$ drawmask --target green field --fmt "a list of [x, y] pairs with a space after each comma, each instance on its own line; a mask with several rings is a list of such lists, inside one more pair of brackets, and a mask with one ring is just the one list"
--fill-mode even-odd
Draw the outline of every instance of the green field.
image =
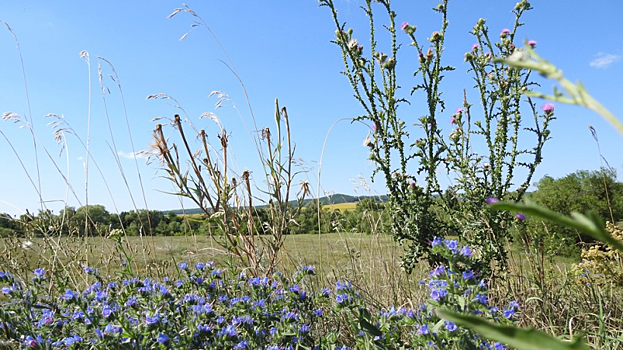
[[348, 203], [330, 204], [325, 205], [322, 207], [326, 210], [338, 210], [342, 211], [349, 210], [354, 210], [356, 207], [357, 203], [353, 202], [352, 203]]

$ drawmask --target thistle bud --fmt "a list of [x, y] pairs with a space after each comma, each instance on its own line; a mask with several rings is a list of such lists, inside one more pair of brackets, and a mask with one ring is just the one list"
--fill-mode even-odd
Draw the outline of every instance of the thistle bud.
[[396, 60], [392, 57], [391, 57], [383, 64], [383, 68], [389, 70], [395, 69], [394, 68], [396, 64]]
[[429, 39], [430, 42], [436, 42], [440, 41], [443, 37], [442, 34], [436, 31], [435, 32], [434, 31]]

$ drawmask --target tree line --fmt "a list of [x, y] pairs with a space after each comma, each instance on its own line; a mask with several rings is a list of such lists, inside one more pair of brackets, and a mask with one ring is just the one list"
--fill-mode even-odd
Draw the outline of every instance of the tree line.
[[[103, 205], [90, 205], [77, 208], [68, 207], [55, 214], [49, 210], [41, 211], [36, 214], [26, 213], [15, 219], [7, 214], [0, 214], [0, 236], [33, 234], [90, 235], [105, 235], [114, 229], [121, 229], [128, 235], [180, 236], [193, 234], [202, 235], [219, 234], [215, 218], [210, 219], [203, 215], [194, 214], [188, 215], [152, 210], [125, 211], [118, 214], [108, 212]], [[535, 184], [536, 190], [528, 195], [530, 199], [555, 211], [568, 215], [574, 211], [583, 213], [593, 211], [603, 218], [616, 223], [623, 219], [623, 183], [617, 181], [616, 170], [604, 168], [596, 171], [581, 170], [557, 179], [550, 176], [545, 176]], [[333, 232], [353, 232], [369, 234], [386, 232], [389, 226], [390, 214], [385, 204], [370, 197], [360, 199], [353, 210], [338, 210], [314, 200], [308, 202], [294, 219], [296, 223], [289, 230], [288, 234], [328, 233]], [[592, 240], [581, 232], [528, 218], [526, 222], [526, 230], [515, 234], [518, 240], [542, 240], [545, 246], [552, 254], [569, 255], [579, 255], [580, 245]], [[255, 232], [264, 232], [269, 211], [262, 207], [254, 208]]]
[[[194, 234], [202, 235], [219, 234], [217, 225], [214, 220], [200, 214], [178, 214], [173, 211], [145, 210], [125, 211], [118, 214], [109, 212], [103, 205], [90, 205], [77, 208], [67, 207], [56, 214], [49, 210], [40, 211], [36, 214], [26, 213], [15, 219], [7, 214], [0, 214], [0, 237], [15, 234], [23, 236], [30, 234], [39, 235], [50, 235], [50, 234], [104, 236], [116, 229], [122, 230], [129, 236], [147, 235], [164, 236], [180, 236]], [[345, 231], [366, 233], [381, 232], [386, 218], [384, 204], [366, 197], [358, 202], [353, 210], [337, 210], [316, 201], [309, 201], [295, 218], [296, 224], [291, 227], [289, 234], [322, 233]], [[268, 213], [266, 208], [259, 207], [254, 209], [256, 232], [264, 232]]]

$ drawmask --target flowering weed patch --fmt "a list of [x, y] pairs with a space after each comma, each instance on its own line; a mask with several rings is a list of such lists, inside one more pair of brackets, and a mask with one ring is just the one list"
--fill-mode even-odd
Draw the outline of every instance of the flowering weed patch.
[[[380, 347], [389, 349], [436, 348], [502, 348], [502, 344], [491, 344], [474, 333], [438, 318], [435, 309], [442, 307], [503, 322], [512, 322], [519, 305], [513, 301], [505, 310], [488, 305], [486, 282], [480, 279], [468, 268], [471, 263], [471, 249], [466, 246], [461, 247], [454, 241], [435, 238], [432, 250], [448, 259], [448, 266], [438, 265], [422, 283], [430, 291], [430, 300], [415, 310], [391, 307], [387, 310], [371, 311], [358, 291], [348, 281], [337, 281], [333, 290], [325, 288], [313, 293], [306, 288], [306, 279], [315, 274], [312, 266], [300, 268], [290, 279], [277, 272], [271, 277], [248, 277], [243, 273], [223, 270], [211, 263], [179, 264], [177, 278], [164, 278], [160, 281], [130, 277], [103, 278], [97, 269], [87, 267], [84, 272], [92, 283], [82, 291], [67, 288], [61, 279], [41, 268], [34, 270], [31, 280], [21, 281], [8, 272], [0, 272], [2, 300], [0, 315], [0, 341], [7, 346], [44, 349], [163, 349], [168, 348], [191, 349], [335, 349]], [[45, 289], [51, 285], [62, 292], [49, 296]]]

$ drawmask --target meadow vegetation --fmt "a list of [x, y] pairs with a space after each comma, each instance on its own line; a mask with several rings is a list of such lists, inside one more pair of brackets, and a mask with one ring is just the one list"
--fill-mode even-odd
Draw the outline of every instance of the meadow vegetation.
[[[617, 223], [623, 215], [623, 188], [612, 169], [580, 171], [559, 179], [544, 177], [527, 193], [547, 140], [555, 136], [555, 106], [549, 102], [539, 105], [536, 97], [591, 107], [623, 131], [619, 122], [577, 85], [570, 84], [557, 69], [535, 54], [535, 42], [513, 42], [531, 3], [522, 0], [512, 9], [514, 28], [489, 30], [485, 20], [478, 20], [471, 32], [476, 42], [465, 54], [466, 69], [476, 83], [450, 115], [442, 98], [442, 77], [459, 68], [447, 66], [442, 59], [450, 4], [442, 0], [433, 10], [440, 18], [439, 30], [422, 37], [413, 23], [397, 24], [389, 0], [367, 0], [362, 8], [370, 23], [370, 30], [360, 36], [340, 21], [334, 1], [320, 0], [336, 23], [335, 42], [344, 62], [344, 74], [363, 110], [353, 121], [369, 123], [370, 131], [364, 145], [388, 189], [388, 202], [366, 199], [354, 204], [326, 204], [311, 200], [310, 184], [301, 177], [308, 169], [296, 159], [287, 109], [275, 101], [274, 127], [257, 127], [262, 122], [251, 113], [249, 117], [259, 133], [253, 141], [263, 169], [262, 189], [251, 185], [250, 172], [235, 174], [229, 169], [233, 147], [217, 114], [201, 115], [219, 126], [218, 145], [209, 144], [207, 132], [188, 125], [177, 115], [157, 122], [151, 156], [181, 196], [193, 202], [203, 213], [187, 216], [145, 209], [111, 214], [102, 205], [69, 206], [57, 214], [45, 209], [16, 218], [0, 216], [0, 347], [50, 349], [194, 349], [505, 349], [617, 349], [623, 347], [623, 236]], [[414, 65], [414, 75], [420, 79], [408, 98], [401, 95], [396, 67], [401, 50], [411, 50], [404, 62]], [[544, 95], [534, 91], [533, 71], [560, 82], [567, 94]], [[421, 101], [425, 115], [416, 119], [398, 113], [398, 105]], [[195, 27], [210, 28], [194, 10], [183, 6], [170, 16], [190, 15]], [[453, 177], [452, 186], [441, 187], [438, 173]], [[17, 114], [6, 112], [3, 119], [23, 122]], [[409, 40], [410, 48], [400, 48], [398, 34]], [[383, 39], [390, 51], [377, 51]], [[240, 80], [232, 61], [227, 62], [235, 76]], [[159, 93], [149, 99], [171, 99]], [[451, 131], [440, 128], [450, 120]]]

